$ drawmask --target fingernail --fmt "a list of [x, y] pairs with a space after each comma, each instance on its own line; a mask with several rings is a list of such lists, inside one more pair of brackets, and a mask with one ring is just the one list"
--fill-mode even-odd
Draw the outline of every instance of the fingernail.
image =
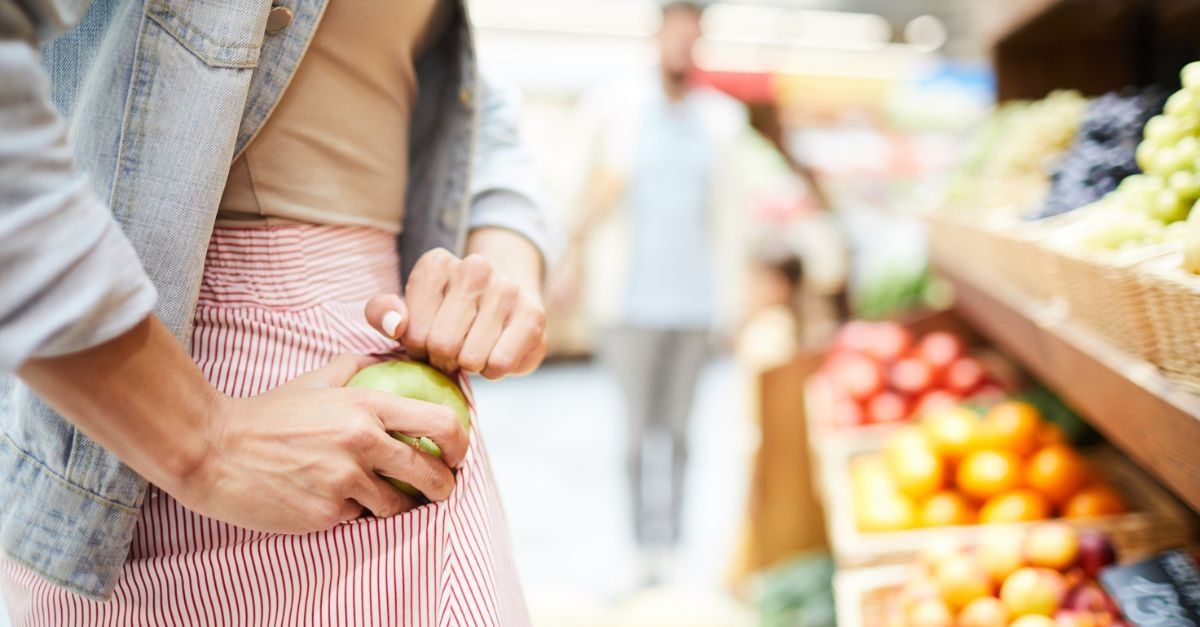
[[382, 323], [383, 330], [390, 336], [394, 338], [396, 336], [396, 332], [402, 320], [402, 315], [397, 311], [389, 311], [383, 316]]

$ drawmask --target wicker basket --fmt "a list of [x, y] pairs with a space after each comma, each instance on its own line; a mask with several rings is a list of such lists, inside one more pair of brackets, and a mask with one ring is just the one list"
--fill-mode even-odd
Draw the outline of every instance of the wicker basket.
[[1056, 267], [1044, 243], [1056, 233], [1068, 228], [1078, 220], [1076, 216], [1068, 214], [1033, 222], [1021, 222], [993, 220], [982, 227], [971, 223], [956, 222], [937, 217], [927, 218], [930, 246], [935, 258], [944, 264], [969, 266], [974, 273], [1010, 284], [1026, 295], [1038, 300], [1049, 300], [1061, 296], [1054, 272]]
[[1153, 361], [1167, 376], [1193, 391], [1200, 392], [1200, 277], [1182, 269], [1182, 252], [1176, 251], [1140, 266], [1138, 276], [1147, 304], [1156, 348]]
[[1062, 296], [1055, 272], [1058, 267], [1053, 262], [1053, 255], [1043, 243], [1051, 231], [1041, 229], [1042, 225], [1021, 225], [1023, 227], [996, 234], [997, 244], [1002, 252], [998, 267], [1002, 269], [1004, 281], [1010, 284], [1029, 297], [1039, 301], [1049, 301]]
[[1156, 344], [1145, 292], [1137, 272], [1138, 266], [1167, 255], [1174, 249], [1174, 245], [1156, 245], [1134, 250], [1114, 253], [1100, 253], [1075, 250], [1065, 246], [1049, 245], [1047, 249], [1047, 261], [1055, 288], [1066, 301], [1069, 317], [1107, 341], [1138, 358], [1156, 362]]
[[[1083, 451], [1110, 486], [1122, 494], [1133, 511], [1122, 514], [1068, 521], [1082, 528], [1099, 529], [1109, 534], [1120, 554], [1129, 558], [1144, 556], [1169, 548], [1191, 544], [1195, 533], [1194, 519], [1183, 506], [1123, 455], [1107, 446]], [[976, 542], [989, 525], [967, 525], [885, 532], [862, 532], [857, 529], [852, 490], [848, 469], [850, 460], [854, 455], [875, 451], [878, 447], [866, 447], [857, 451], [842, 449], [846, 455], [838, 465], [829, 460], [823, 469], [822, 480], [828, 482], [823, 491], [827, 497], [826, 507], [828, 532], [832, 550], [839, 567], [850, 568], [910, 562], [925, 547], [938, 538], [951, 537], [968, 544]], [[1019, 523], [1013, 526], [1027, 527], [1038, 523]]]

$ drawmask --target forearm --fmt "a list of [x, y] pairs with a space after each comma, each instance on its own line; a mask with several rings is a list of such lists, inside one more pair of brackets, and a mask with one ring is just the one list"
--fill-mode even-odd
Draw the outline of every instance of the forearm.
[[90, 349], [62, 356], [28, 360], [16, 373], [48, 403], [86, 434], [110, 451], [145, 478], [174, 494], [200, 462], [209, 446], [206, 419], [223, 397], [208, 381], [167, 329], [155, 317], [149, 317], [122, 335]]
[[482, 255], [490, 261], [495, 272], [514, 281], [529, 294], [540, 297], [544, 266], [541, 253], [530, 240], [515, 232], [504, 228], [486, 227], [472, 230], [468, 237], [466, 253]]

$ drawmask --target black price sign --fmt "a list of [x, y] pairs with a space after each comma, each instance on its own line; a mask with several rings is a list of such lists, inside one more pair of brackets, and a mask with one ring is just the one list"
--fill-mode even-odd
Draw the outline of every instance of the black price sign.
[[1191, 557], [1181, 549], [1161, 553], [1139, 563], [1108, 567], [1100, 573], [1099, 581], [1115, 601], [1130, 624], [1139, 627], [1200, 627], [1200, 573]]

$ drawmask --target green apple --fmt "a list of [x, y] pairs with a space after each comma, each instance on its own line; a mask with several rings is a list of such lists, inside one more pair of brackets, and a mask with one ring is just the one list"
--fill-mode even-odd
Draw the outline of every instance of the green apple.
[[[367, 388], [390, 393], [398, 396], [442, 405], [451, 409], [456, 413], [464, 429], [470, 429], [470, 414], [466, 399], [458, 385], [449, 377], [435, 368], [424, 363], [409, 361], [388, 361], [369, 366], [361, 370], [347, 382], [346, 387]], [[437, 444], [427, 437], [416, 438], [395, 431], [391, 436], [432, 455], [441, 457], [441, 451]], [[386, 477], [387, 481], [405, 493], [417, 496], [420, 492], [407, 483]]]

